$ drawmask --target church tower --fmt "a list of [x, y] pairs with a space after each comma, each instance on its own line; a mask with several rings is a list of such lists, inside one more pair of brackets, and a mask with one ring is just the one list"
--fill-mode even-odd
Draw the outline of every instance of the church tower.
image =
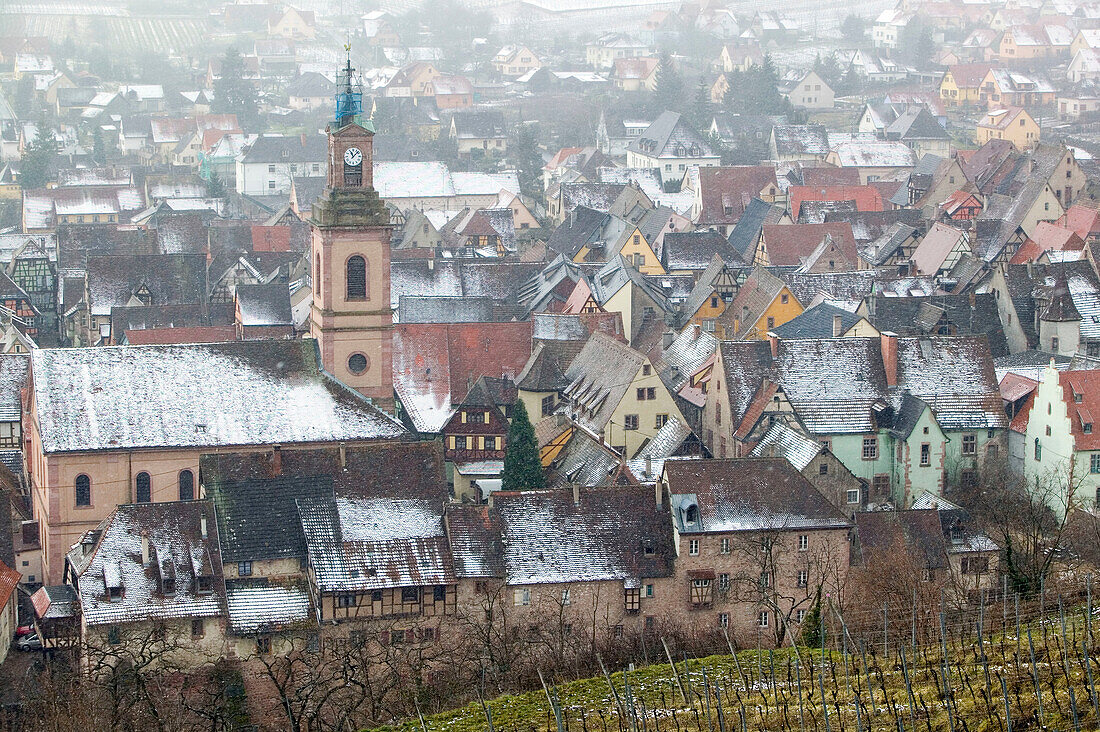
[[321, 197], [314, 203], [310, 220], [313, 297], [310, 319], [311, 335], [318, 340], [324, 368], [338, 379], [389, 410], [393, 406], [392, 363], [392, 314], [390, 304], [390, 236], [389, 213], [373, 187], [372, 150], [374, 130], [371, 122], [362, 118], [362, 94], [355, 84], [349, 56], [336, 97], [335, 121], [328, 126], [328, 167], [326, 187]]

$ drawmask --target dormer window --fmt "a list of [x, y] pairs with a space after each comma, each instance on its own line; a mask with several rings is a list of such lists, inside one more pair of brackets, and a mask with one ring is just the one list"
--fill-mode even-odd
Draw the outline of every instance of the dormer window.
[[197, 579], [197, 593], [200, 595], [205, 595], [213, 593], [213, 577], [209, 576], [199, 576]]
[[1083, 424], [1083, 434], [1092, 434], [1093, 426], [1091, 422]]
[[1073, 398], [1074, 402], [1079, 404], [1082, 403], [1083, 399], [1083, 394], [1075, 392], [1073, 394]]
[[684, 520], [686, 525], [691, 526], [698, 522], [698, 506], [694, 504], [686, 506], [684, 513]]

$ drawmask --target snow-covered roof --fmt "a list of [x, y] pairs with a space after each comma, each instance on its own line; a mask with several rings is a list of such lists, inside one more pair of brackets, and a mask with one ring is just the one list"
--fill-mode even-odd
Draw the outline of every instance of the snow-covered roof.
[[308, 589], [300, 585], [231, 581], [226, 583], [226, 597], [230, 630], [237, 635], [248, 635], [313, 622], [312, 606]]
[[[223, 614], [222, 566], [212, 505], [206, 501], [129, 504], [118, 507], [102, 526], [102, 533], [89, 561], [79, 543], [69, 552], [85, 565], [79, 575], [79, 592], [84, 622], [90, 625], [137, 621], [160, 618], [215, 617]], [[199, 578], [204, 578], [210, 585], [200, 588]], [[148, 561], [144, 562], [143, 551], [148, 553]], [[147, 541], [147, 548], [143, 550], [143, 536]]]
[[406, 433], [399, 423], [324, 372], [313, 341], [268, 341], [160, 346], [114, 346], [91, 349], [39, 349], [32, 356], [33, 388], [44, 452], [182, 447], [207, 448], [241, 445], [353, 441], [400, 438]]
[[445, 163], [428, 161], [422, 162], [407, 162], [381, 161], [374, 164], [374, 185], [382, 199], [419, 198], [438, 198], [479, 195], [497, 195], [503, 189], [519, 194], [518, 173], [506, 173], [451, 172]]
[[362, 591], [394, 587], [454, 584], [455, 580], [453, 564], [444, 531], [442, 505], [423, 499], [336, 497], [299, 499], [298, 504], [310, 562], [316, 583], [322, 592]]

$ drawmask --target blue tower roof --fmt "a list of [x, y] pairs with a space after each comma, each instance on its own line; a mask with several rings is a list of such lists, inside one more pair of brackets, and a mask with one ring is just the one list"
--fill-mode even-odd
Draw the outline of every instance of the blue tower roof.
[[338, 90], [335, 96], [336, 103], [335, 116], [336, 129], [343, 128], [349, 124], [356, 123], [373, 132], [373, 123], [369, 119], [363, 120], [362, 95], [361, 86], [354, 79], [354, 70], [350, 62], [350, 49], [348, 49], [348, 56], [345, 68], [338, 76], [337, 84]]

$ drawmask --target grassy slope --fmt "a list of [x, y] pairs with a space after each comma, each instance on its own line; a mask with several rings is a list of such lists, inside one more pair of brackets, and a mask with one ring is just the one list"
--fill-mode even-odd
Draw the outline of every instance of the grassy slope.
[[[866, 667], [861, 655], [827, 650], [823, 664], [821, 651], [783, 649], [772, 654], [747, 651], [734, 656], [712, 656], [677, 664], [677, 670], [688, 700], [683, 700], [669, 664], [655, 665], [611, 676], [623, 709], [623, 729], [648, 730], [749, 730], [857, 730], [856, 697], [860, 699], [859, 730], [899, 730], [899, 721], [906, 730], [1007, 730], [1002, 680], [1008, 690], [1012, 730], [1036, 729], [1040, 697], [1045, 729], [1070, 730], [1075, 728], [1069, 688], [1073, 689], [1079, 729], [1097, 729], [1100, 725], [1091, 700], [1084, 653], [1085, 625], [1083, 610], [1066, 614], [1066, 643], [1062, 643], [1061, 620], [1056, 613], [1023, 629], [1018, 643], [1014, 628], [994, 636], [986, 635], [981, 648], [972, 630], [948, 641], [947, 654], [953, 703], [950, 716], [942, 692], [942, 654], [938, 642], [905, 650], [905, 670], [898, 650], [866, 647]], [[618, 705], [603, 676], [551, 687], [563, 716], [563, 730], [620, 730]], [[557, 730], [546, 693], [541, 691], [498, 697], [487, 702], [496, 731]], [[419, 721], [382, 728], [388, 732], [448, 731], [463, 732], [489, 729], [480, 703], [473, 704]], [[1100, 683], [1098, 631], [1094, 622], [1087, 655], [1095, 682]], [[1032, 634], [1036, 663], [1031, 666], [1027, 630]], [[915, 704], [911, 715], [906, 673], [907, 669]], [[1041, 694], [1036, 694], [1033, 672], [1038, 674]], [[801, 706], [796, 667], [801, 671]], [[704, 671], [711, 694], [704, 692]], [[813, 666], [813, 683], [806, 671]]]

